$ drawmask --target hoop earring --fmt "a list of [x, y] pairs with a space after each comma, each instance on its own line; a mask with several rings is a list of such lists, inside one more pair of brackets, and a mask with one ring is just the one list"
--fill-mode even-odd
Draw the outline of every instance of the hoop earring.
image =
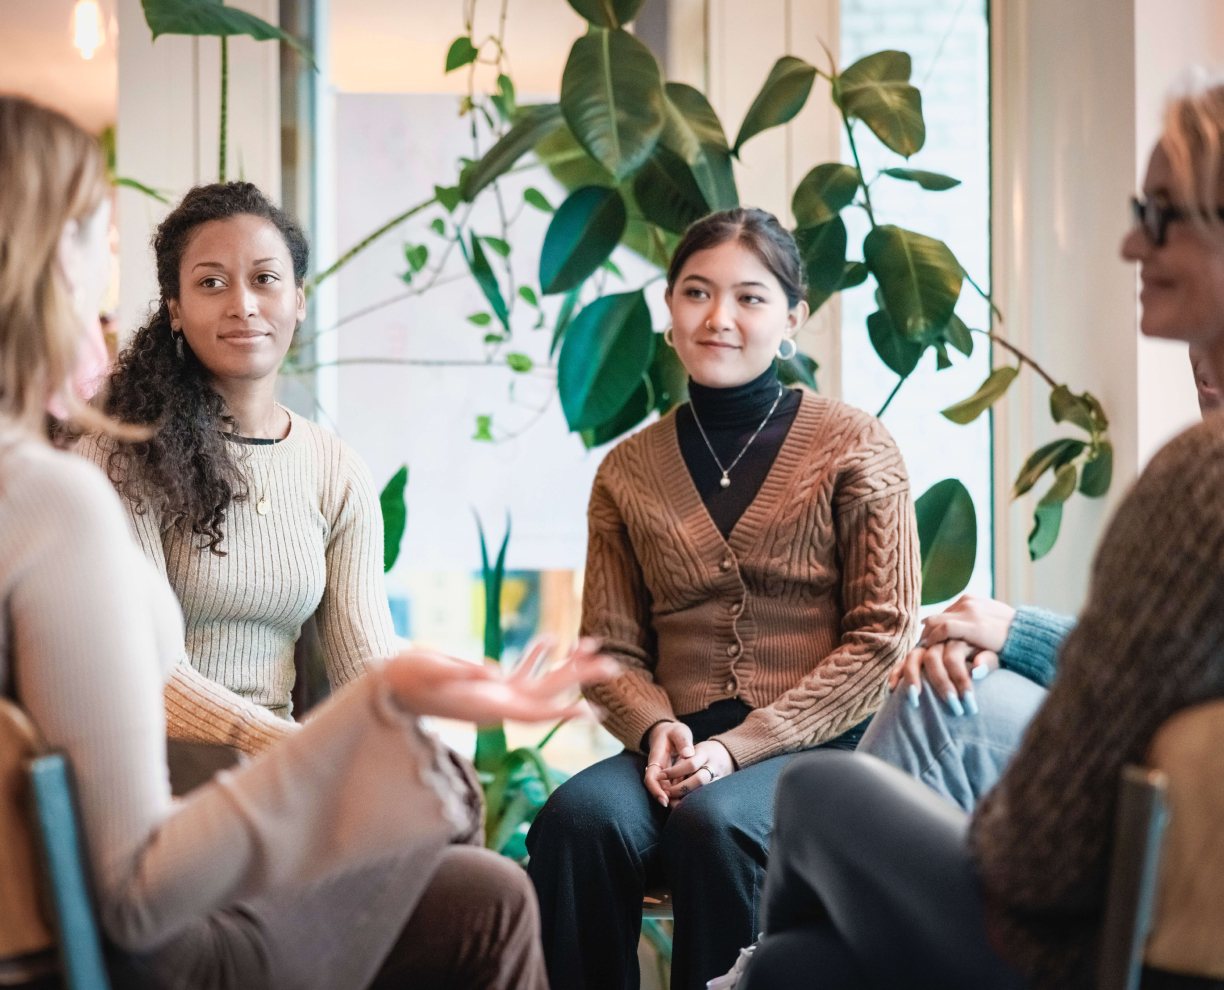
[[184, 359], [184, 336], [182, 331], [171, 331], [174, 339], [177, 361], [182, 362]]
[[673, 332], [673, 327], [669, 325], [663, 333], [663, 338], [666, 344], [674, 349]]
[[[779, 344], [777, 352], [777, 359], [784, 361], [788, 361], [796, 355], [798, 349], [795, 341], [791, 338], [783, 337]], [[789, 350], [785, 350], [787, 345], [789, 345]]]

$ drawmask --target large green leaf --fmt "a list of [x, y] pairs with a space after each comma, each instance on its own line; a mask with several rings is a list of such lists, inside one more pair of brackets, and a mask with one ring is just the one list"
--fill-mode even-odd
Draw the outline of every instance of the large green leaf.
[[633, 191], [636, 202], [646, 220], [674, 233], [682, 234], [691, 223], [706, 215], [710, 209], [691, 169], [679, 155], [660, 144], [633, 178]]
[[1083, 467], [1080, 484], [1080, 492], [1089, 497], [1100, 497], [1107, 492], [1111, 484], [1113, 455], [1112, 446], [1108, 441], [1102, 441], [1098, 446], [1095, 456], [1085, 462]]
[[399, 555], [407, 521], [407, 511], [405, 492], [409, 476], [408, 467], [405, 465], [400, 467], [380, 493], [380, 504], [384, 533], [384, 572], [390, 572]]
[[1004, 394], [1018, 375], [1018, 367], [1004, 366], [993, 370], [976, 392], [969, 397], [941, 410], [942, 415], [953, 422], [963, 425], [970, 423]]
[[570, 6], [592, 25], [605, 28], [617, 28], [629, 23], [635, 18], [645, 0], [568, 0]]
[[805, 227], [826, 223], [852, 202], [860, 184], [858, 171], [851, 166], [841, 163], [823, 163], [810, 170], [796, 188], [792, 198], [792, 209], [798, 226]]
[[657, 341], [649, 372], [649, 376], [654, 395], [654, 405], [656, 410], [662, 414], [688, 400], [688, 374], [673, 348], [668, 346], [658, 346]]
[[814, 391], [819, 391], [816, 375], [819, 366], [815, 360], [798, 349], [789, 359], [778, 359], [777, 363], [778, 377], [782, 384], [787, 386], [801, 384]]
[[579, 285], [607, 259], [620, 239], [626, 224], [625, 204], [616, 189], [600, 186], [588, 186], [573, 192], [558, 209], [550, 222], [541, 251], [539, 273], [540, 285], [545, 294], [564, 292]]
[[154, 40], [163, 35], [212, 36], [218, 37], [248, 36], [258, 41], [277, 40], [285, 42], [315, 66], [313, 54], [305, 44], [286, 32], [254, 15], [233, 7], [226, 6], [219, 0], [142, 0], [143, 13]]
[[473, 232], [468, 243], [459, 237], [459, 245], [471, 272], [507, 334], [510, 334], [509, 319], [509, 311], [498, 282], [484, 252], [477, 235]]
[[815, 292], [830, 294], [840, 288], [845, 272], [847, 233], [845, 224], [839, 215], [830, 220], [813, 227], [801, 227], [795, 231], [794, 236], [803, 261], [809, 287]]
[[1045, 444], [1031, 455], [1022, 467], [1015, 481], [1012, 495], [1014, 499], [1028, 492], [1045, 472], [1052, 468], [1056, 470], [1081, 454], [1088, 445], [1083, 441], [1067, 438], [1063, 438]]
[[974, 347], [973, 338], [970, 330], [960, 318], [954, 314], [949, 321], [942, 334], [942, 339], [955, 348], [967, 357], [972, 356]]
[[864, 241], [865, 261], [878, 283], [884, 306], [896, 329], [909, 339], [929, 341], [933, 335], [944, 328], [951, 318], [963, 284], [963, 271], [957, 259], [943, 242], [896, 226], [884, 225], [873, 228]]
[[506, 172], [526, 153], [547, 137], [562, 127], [563, 123], [560, 107], [555, 104], [542, 104], [522, 108], [518, 113], [514, 124], [482, 157], [464, 172], [460, 182], [460, 189], [463, 199], [470, 201], [483, 189]]
[[558, 362], [558, 388], [563, 410], [571, 430], [578, 431], [599, 426], [614, 417], [629, 400], [650, 364], [655, 344], [649, 310], [642, 291], [609, 295], [595, 300], [576, 316], [565, 333]]
[[737, 155], [745, 142], [762, 131], [788, 122], [798, 114], [809, 96], [816, 74], [816, 69], [804, 60], [791, 56], [783, 56], [773, 66], [766, 80], [749, 109], [742, 123], [732, 151]]
[[906, 378], [912, 373], [926, 349], [927, 345], [909, 340], [896, 332], [886, 313], [882, 311], [876, 311], [867, 317], [867, 325], [870, 342], [883, 363], [901, 378]]
[[592, 27], [588, 34], [578, 39], [572, 48], [562, 76], [560, 105], [568, 127], [581, 145], [618, 180], [636, 170], [651, 154], [663, 130], [664, 117], [662, 81], [657, 60], [643, 44], [623, 30]]
[[834, 82], [833, 97], [847, 117], [861, 119], [890, 150], [907, 157], [920, 150], [926, 139], [919, 91], [908, 82], [911, 71], [911, 60], [908, 54], [898, 51], [882, 51], [864, 57], [845, 70]]
[[967, 585], [972, 574], [976, 557], [977, 525], [975, 507], [967, 489], [958, 479], [950, 478], [939, 482], [918, 498], [915, 504], [922, 563], [922, 605], [930, 605], [947, 600], [959, 594]]
[[588, 449], [602, 445], [616, 439], [639, 424], [654, 410], [653, 399], [653, 392], [648, 376], [644, 375], [637, 388], [633, 391], [625, 405], [607, 422], [581, 432], [582, 441]]
[[1039, 501], [1034, 514], [1034, 526], [1028, 538], [1030, 557], [1034, 561], [1046, 555], [1053, 547], [1059, 534], [1064, 503], [1075, 491], [1077, 479], [1077, 469], [1073, 463], [1064, 463], [1056, 468], [1054, 484]]
[[731, 209], [739, 204], [731, 157], [720, 121], [706, 98], [699, 90], [682, 83], [668, 82], [665, 86], [665, 126], [659, 142], [679, 155], [688, 163], [707, 203], [712, 210]]
[[1064, 384], [1052, 389], [1050, 396], [1050, 407], [1051, 415], [1055, 422], [1070, 422], [1091, 433], [1094, 429], [1092, 405], [1082, 396], [1077, 396]]
[[887, 168], [882, 170], [882, 174], [895, 178], [916, 183], [924, 189], [931, 191], [942, 191], [953, 188], [961, 184], [961, 180], [939, 173], [922, 170], [903, 168]]

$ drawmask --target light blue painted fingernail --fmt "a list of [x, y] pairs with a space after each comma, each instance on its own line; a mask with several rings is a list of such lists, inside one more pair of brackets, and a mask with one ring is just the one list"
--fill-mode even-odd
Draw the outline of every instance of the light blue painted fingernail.
[[962, 696], [962, 700], [965, 711], [971, 716], [975, 716], [979, 714], [979, 708], [974, 692], [970, 689], [965, 692]]
[[920, 687], [911, 683], [906, 690], [908, 700], [911, 706], [916, 709], [920, 707]]
[[954, 689], [948, 691], [944, 699], [949, 708], [955, 716], [963, 716], [965, 712], [960, 700]]
[[985, 663], [980, 663], [972, 668], [970, 672], [973, 680], [978, 681], [982, 680], [988, 676], [990, 672], [990, 667]]

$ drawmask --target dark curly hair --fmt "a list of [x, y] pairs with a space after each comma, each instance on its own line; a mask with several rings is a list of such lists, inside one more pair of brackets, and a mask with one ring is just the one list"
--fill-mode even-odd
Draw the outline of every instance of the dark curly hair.
[[155, 431], [150, 440], [115, 443], [107, 461], [108, 474], [120, 492], [142, 513], [154, 508], [162, 513], [163, 526], [202, 536], [200, 547], [222, 556], [223, 526], [229, 504], [248, 495], [232, 446], [222, 435], [223, 425], [234, 425], [222, 398], [210, 385], [208, 372], [183, 339], [180, 358], [172, 330], [168, 302], [179, 297], [181, 257], [195, 232], [204, 223], [245, 215], [263, 218], [279, 229], [291, 257], [296, 285], [303, 285], [308, 265], [308, 244], [296, 222], [268, 200], [256, 186], [244, 181], [195, 186], [159, 225], [153, 239], [160, 293], [159, 305], [150, 322], [138, 330], [119, 357], [105, 388], [104, 411], [125, 423], [151, 425]]

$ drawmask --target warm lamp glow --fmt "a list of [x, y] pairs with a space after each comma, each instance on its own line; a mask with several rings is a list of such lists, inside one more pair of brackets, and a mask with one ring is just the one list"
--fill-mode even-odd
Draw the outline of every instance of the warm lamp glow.
[[73, 43], [83, 59], [90, 60], [103, 43], [104, 35], [102, 13], [97, 0], [77, 0], [73, 10], [72, 23]]

